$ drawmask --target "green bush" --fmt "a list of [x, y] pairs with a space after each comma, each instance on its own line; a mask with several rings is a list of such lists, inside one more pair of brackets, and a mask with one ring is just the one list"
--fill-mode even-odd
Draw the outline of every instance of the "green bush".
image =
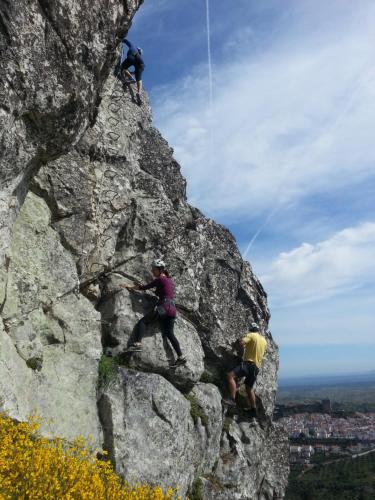
[[210, 371], [205, 370], [202, 374], [200, 378], [200, 382], [205, 383], [207, 383], [215, 385], [220, 389], [225, 387], [225, 380], [222, 374], [218, 370]]
[[99, 387], [106, 387], [115, 378], [119, 364], [119, 361], [117, 357], [110, 357], [103, 355], [99, 362]]
[[187, 496], [189, 500], [203, 500], [202, 491], [202, 481], [200, 477], [197, 477], [194, 481], [192, 485], [190, 487], [188, 491]]
[[301, 475], [301, 466], [293, 466], [290, 475], [288, 488], [286, 494], [286, 500], [315, 500], [319, 499], [330, 500], [371, 500], [375, 498], [375, 453], [372, 453], [355, 459], [349, 458], [344, 458], [333, 463], [319, 464]]
[[208, 383], [215, 384], [215, 379], [213, 375], [207, 371], [204, 371], [201, 376], [200, 381], [204, 383]]
[[185, 394], [186, 399], [190, 402], [191, 408], [190, 412], [195, 425], [198, 423], [198, 419], [200, 419], [203, 426], [207, 427], [209, 422], [207, 416], [204, 411], [200, 406], [194, 394], [190, 393], [186, 395]]
[[227, 433], [228, 433], [230, 428], [231, 424], [233, 421], [231, 418], [227, 417], [225, 417], [223, 425], [223, 431]]

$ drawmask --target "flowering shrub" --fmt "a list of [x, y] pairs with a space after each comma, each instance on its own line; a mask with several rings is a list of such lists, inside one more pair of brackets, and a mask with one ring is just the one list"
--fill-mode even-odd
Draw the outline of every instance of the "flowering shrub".
[[132, 487], [118, 477], [113, 470], [109, 461], [101, 461], [93, 457], [82, 438], [78, 438], [73, 444], [68, 444], [60, 438], [48, 439], [38, 434], [39, 424], [38, 419], [32, 418], [27, 422], [17, 423], [4, 414], [0, 414], [0, 500], [26, 499], [35, 500], [54, 500], [58, 499], [71, 500], [90, 500], [171, 500], [177, 498], [175, 490], [170, 489], [166, 493], [159, 487], [153, 487], [146, 485], [139, 485]]

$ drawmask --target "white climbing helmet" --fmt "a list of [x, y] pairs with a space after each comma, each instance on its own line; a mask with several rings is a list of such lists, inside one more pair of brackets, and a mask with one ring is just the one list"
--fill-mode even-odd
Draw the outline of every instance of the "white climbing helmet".
[[152, 263], [152, 267], [155, 268], [160, 268], [164, 269], [166, 266], [165, 262], [163, 260], [159, 259], [155, 259]]
[[253, 322], [254, 323], [251, 323], [250, 327], [250, 331], [254, 332], [255, 330], [255, 332], [259, 331], [259, 327], [257, 323]]

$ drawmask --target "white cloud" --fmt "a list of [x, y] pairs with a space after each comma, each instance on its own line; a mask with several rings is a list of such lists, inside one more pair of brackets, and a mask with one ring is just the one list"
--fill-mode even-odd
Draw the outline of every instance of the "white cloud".
[[[186, 67], [189, 77], [152, 90], [153, 104], [156, 123], [173, 148], [187, 178], [190, 201], [222, 222], [235, 221], [242, 247], [246, 248], [245, 234], [252, 233], [266, 221], [268, 226], [251, 255], [256, 268], [268, 270], [261, 279], [269, 295], [272, 315], [271, 328], [277, 342], [288, 349], [301, 345], [300, 355], [292, 359], [288, 371], [295, 369], [302, 373], [308, 368], [327, 372], [340, 368], [340, 360], [317, 359], [308, 346], [325, 346], [374, 345], [375, 318], [374, 269], [373, 257], [375, 222], [370, 187], [375, 180], [373, 134], [375, 119], [375, 57], [373, 27], [375, 19], [374, 0], [364, 0], [357, 4], [351, 0], [295, 0], [253, 3], [252, 8], [260, 9], [253, 16], [245, 16], [250, 4], [247, 0], [239, 0], [236, 20], [227, 31], [228, 19], [218, 17], [220, 3], [225, 13], [224, 0], [211, 5], [213, 34], [214, 90], [213, 108], [209, 110], [206, 64], [193, 65], [205, 55], [203, 24], [183, 28], [181, 35], [194, 34], [179, 51], [163, 62], [172, 75], [177, 55], [181, 62], [179, 69]], [[342, 369], [356, 368], [362, 361], [359, 353], [356, 360], [350, 359]], [[365, 203], [359, 185], [365, 181], [369, 187]], [[176, 15], [176, 25], [171, 40], [180, 29]], [[209, 147], [211, 131], [213, 135], [213, 148]], [[358, 225], [358, 220], [374, 221]], [[280, 254], [282, 248], [295, 248]], [[193, 1], [191, 11], [199, 4]], [[350, 190], [350, 199], [344, 197]], [[275, 215], [268, 219], [272, 209]]]
[[375, 261], [374, 257], [375, 239], [375, 223], [368, 222], [355, 227], [345, 229], [335, 234], [331, 238], [315, 244], [305, 243], [288, 252], [281, 253], [271, 265], [268, 273], [260, 278], [270, 295], [273, 306], [288, 306], [321, 300], [368, 286], [373, 286], [375, 282]]
[[[190, 201], [214, 216], [243, 216], [250, 213], [255, 217], [262, 215], [274, 206], [301, 200], [306, 196], [331, 190], [339, 190], [374, 175], [373, 126], [375, 122], [375, 84], [373, 38], [370, 20], [375, 21], [375, 11], [373, 6], [361, 12], [363, 24], [353, 15], [353, 26], [335, 24], [336, 35], [320, 41], [318, 32], [311, 38], [305, 32], [292, 40], [288, 39], [270, 51], [254, 57], [244, 49], [240, 60], [223, 63], [215, 62], [215, 92], [213, 108], [209, 112], [207, 99], [206, 70], [204, 66], [193, 68], [189, 78], [158, 89], [156, 107], [157, 124], [172, 145], [189, 181]], [[213, 135], [213, 148], [209, 147], [211, 130]], [[244, 38], [251, 35], [250, 29]]]
[[[361, 292], [338, 296], [325, 301], [311, 303], [292, 308], [271, 308], [271, 330], [274, 337], [281, 348], [291, 348], [297, 351], [304, 352], [302, 359], [306, 361], [315, 359], [316, 363], [320, 362], [324, 363], [327, 357], [334, 358], [335, 348], [356, 346], [356, 357], [360, 359], [359, 353], [362, 349], [364, 353], [368, 352], [368, 348], [372, 345], [372, 353], [375, 348], [375, 316], [373, 312], [375, 308], [375, 296], [373, 291]], [[321, 346], [321, 354], [317, 360], [316, 354], [311, 351], [309, 346]], [[348, 355], [346, 369], [354, 362], [354, 351], [352, 357]], [[326, 345], [330, 346], [331, 354], [329, 357], [324, 347]], [[372, 356], [372, 365], [374, 366], [374, 356]], [[294, 361], [293, 356], [290, 361]]]

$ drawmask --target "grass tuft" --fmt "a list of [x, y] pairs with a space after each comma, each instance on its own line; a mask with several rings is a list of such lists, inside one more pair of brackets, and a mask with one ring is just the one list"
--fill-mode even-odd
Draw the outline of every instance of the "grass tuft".
[[230, 427], [233, 421], [231, 418], [227, 417], [225, 417], [223, 425], [223, 431], [227, 433], [229, 433]]
[[202, 487], [202, 481], [200, 477], [197, 477], [194, 481], [190, 487], [188, 491], [188, 499], [191, 500], [203, 500]]
[[204, 411], [200, 406], [194, 394], [190, 393], [186, 395], [185, 394], [186, 399], [190, 402], [191, 408], [190, 412], [195, 425], [197, 424], [199, 419], [200, 419], [203, 426], [207, 427], [209, 422], [208, 417]]
[[111, 357], [103, 355], [99, 362], [99, 387], [107, 387], [111, 381], [115, 379], [117, 372], [118, 367], [120, 363], [118, 357]]

